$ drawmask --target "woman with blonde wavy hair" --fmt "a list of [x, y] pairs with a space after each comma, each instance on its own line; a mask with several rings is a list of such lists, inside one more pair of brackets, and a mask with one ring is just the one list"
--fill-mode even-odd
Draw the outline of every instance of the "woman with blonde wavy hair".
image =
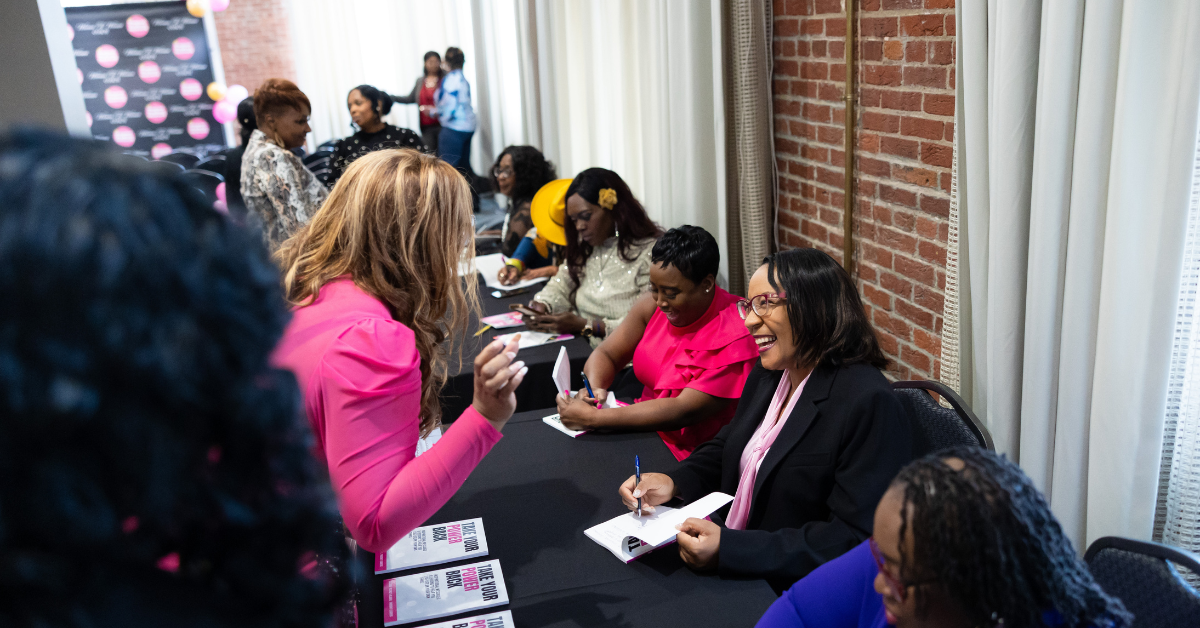
[[440, 424], [439, 391], [447, 377], [447, 356], [443, 343], [449, 333], [466, 331], [470, 311], [479, 309], [473, 277], [468, 277], [465, 290], [457, 272], [463, 250], [472, 251], [471, 192], [464, 178], [444, 161], [414, 151], [391, 149], [365, 155], [351, 164], [311, 222], [283, 245], [276, 256], [285, 270], [285, 294], [295, 313], [274, 356], [275, 363], [295, 372], [303, 397], [304, 408], [316, 435], [318, 452], [326, 461], [347, 531], [365, 550], [382, 553], [444, 505], [493, 445], [515, 408], [515, 390], [527, 371], [523, 362], [515, 362], [517, 343], [488, 345], [474, 361], [474, 402], [429, 450], [415, 458], [417, 441]]

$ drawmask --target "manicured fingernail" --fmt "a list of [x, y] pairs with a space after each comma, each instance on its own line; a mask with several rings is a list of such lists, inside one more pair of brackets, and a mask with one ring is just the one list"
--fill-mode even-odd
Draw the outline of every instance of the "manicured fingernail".
[[515, 358], [517, 354], [516, 352], [507, 352], [506, 354], [507, 356], [510, 360]]
[[524, 361], [517, 361], [510, 365], [510, 368], [514, 373], [524, 367], [525, 363]]
[[504, 345], [503, 341], [499, 339], [495, 339], [491, 344], [489, 348], [490, 348], [494, 349], [503, 347]]
[[640, 497], [642, 496], [642, 492], [640, 490], [636, 490], [633, 492], [633, 496], [636, 498]]
[[529, 368], [530, 367], [525, 367], [521, 369], [521, 371], [517, 374], [522, 376], [528, 372]]

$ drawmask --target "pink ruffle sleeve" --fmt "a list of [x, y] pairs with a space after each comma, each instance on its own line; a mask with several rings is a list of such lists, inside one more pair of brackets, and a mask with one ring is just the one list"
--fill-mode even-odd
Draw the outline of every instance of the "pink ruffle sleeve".
[[474, 408], [468, 408], [431, 449], [418, 458], [414, 454], [419, 436], [420, 360], [412, 331], [397, 321], [368, 318], [351, 326], [333, 341], [313, 376], [309, 388], [309, 416], [323, 416], [322, 445], [344, 522], [355, 540], [368, 551], [382, 552], [425, 521], [452, 497], [475, 467], [502, 436]]

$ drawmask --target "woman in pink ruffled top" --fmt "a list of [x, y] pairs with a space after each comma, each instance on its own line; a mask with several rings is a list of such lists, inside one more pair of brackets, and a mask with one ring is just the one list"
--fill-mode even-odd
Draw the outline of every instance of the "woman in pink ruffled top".
[[[590, 356], [583, 370], [594, 387], [595, 399], [584, 389], [573, 398], [558, 397], [558, 411], [565, 426], [575, 429], [655, 430], [678, 460], [686, 458], [694, 448], [712, 438], [733, 418], [744, 384], [759, 354], [754, 342], [735, 309], [737, 298], [714, 284], [719, 264], [719, 250], [715, 239], [702, 228], [686, 225], [666, 232], [653, 247], [650, 271], [650, 292], [639, 300], [619, 327]], [[632, 361], [635, 376], [645, 386], [642, 396], [631, 406], [601, 409], [595, 406], [605, 401], [617, 372]]]
[[278, 255], [285, 268], [285, 295], [297, 308], [272, 359], [295, 373], [303, 396], [303, 406], [316, 436], [316, 453], [326, 462], [346, 528], [359, 545], [371, 552], [384, 552], [444, 505], [495, 443], [515, 407], [514, 391], [528, 370], [516, 358], [517, 342], [486, 346], [474, 363], [474, 402], [427, 452], [416, 458], [417, 440], [440, 427], [439, 391], [447, 376], [447, 358], [438, 349], [449, 333], [466, 332], [469, 310], [478, 310], [473, 276], [464, 287], [458, 275], [460, 256], [472, 237], [470, 189], [463, 178], [447, 163], [415, 151], [391, 149], [368, 154], [351, 164], [311, 223], [284, 244]]

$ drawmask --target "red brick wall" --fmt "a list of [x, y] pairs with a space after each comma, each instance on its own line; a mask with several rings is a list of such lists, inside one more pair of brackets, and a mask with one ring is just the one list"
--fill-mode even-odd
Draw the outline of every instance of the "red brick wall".
[[284, 5], [284, 0], [232, 0], [225, 11], [214, 14], [226, 81], [228, 85], [241, 84], [252, 93], [266, 78], [284, 78], [297, 81], [287, 10]]
[[[939, 377], [954, 108], [954, 0], [856, 0], [859, 37], [856, 50], [855, 225], [854, 243], [858, 285], [886, 353], [892, 360], [891, 376], [904, 379]], [[844, 150], [845, 13], [841, 0], [774, 0], [774, 78], [775, 140], [780, 177], [779, 238], [782, 246], [819, 248], [842, 260], [845, 155]]]

